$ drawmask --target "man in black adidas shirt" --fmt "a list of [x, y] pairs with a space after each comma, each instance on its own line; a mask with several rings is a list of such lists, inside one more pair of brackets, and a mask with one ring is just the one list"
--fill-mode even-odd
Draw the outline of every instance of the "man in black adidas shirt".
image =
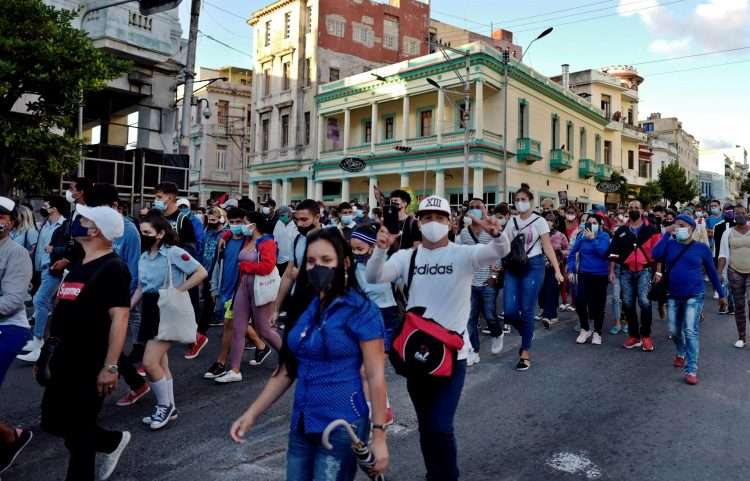
[[98, 479], [109, 479], [130, 439], [129, 432], [106, 431], [96, 423], [104, 397], [112, 393], [116, 386], [118, 375], [117, 363], [126, 338], [130, 302], [129, 295], [130, 275], [127, 266], [112, 250], [112, 240], [122, 235], [124, 228], [122, 216], [110, 207], [94, 207], [78, 206], [78, 216], [71, 225], [71, 235], [83, 248], [85, 255], [81, 262], [72, 265], [57, 294], [57, 304], [49, 329], [48, 345], [57, 345], [49, 362], [51, 378], [47, 383], [42, 403], [42, 428], [51, 433], [63, 437], [70, 456], [66, 481], [93, 481], [95, 477], [95, 461], [97, 453], [103, 453]]

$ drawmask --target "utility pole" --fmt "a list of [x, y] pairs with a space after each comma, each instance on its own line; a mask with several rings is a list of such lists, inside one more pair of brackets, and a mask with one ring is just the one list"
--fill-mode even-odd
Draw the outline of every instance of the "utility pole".
[[191, 6], [189, 35], [188, 39], [187, 56], [184, 74], [185, 80], [184, 87], [182, 116], [179, 139], [180, 142], [179, 153], [189, 155], [189, 140], [193, 90], [195, 62], [200, 11], [201, 0], [192, 0]]
[[508, 78], [509, 54], [509, 50], [505, 49], [502, 56], [503, 62], [503, 138], [502, 161], [503, 178], [502, 187], [502, 191], [504, 199], [500, 200], [506, 203], [509, 199], [507, 179], [508, 164], [507, 159], [507, 148], [508, 130], [507, 126], [508, 114]]
[[[467, 202], [469, 199], [469, 150], [470, 134], [469, 130], [470, 110], [470, 54], [467, 50], [465, 53], [465, 68], [466, 70], [464, 80], [464, 113], [464, 150], [463, 173], [463, 202]], [[474, 193], [475, 196], [479, 195], [481, 197], [483, 193]]]

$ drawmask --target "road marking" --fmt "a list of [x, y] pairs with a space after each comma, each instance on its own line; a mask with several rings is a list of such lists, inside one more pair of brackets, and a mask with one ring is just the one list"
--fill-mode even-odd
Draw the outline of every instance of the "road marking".
[[583, 475], [588, 479], [597, 479], [601, 477], [601, 469], [595, 464], [582, 452], [575, 453], [567, 452], [559, 452], [550, 457], [546, 462], [546, 465], [556, 470], [570, 474]]

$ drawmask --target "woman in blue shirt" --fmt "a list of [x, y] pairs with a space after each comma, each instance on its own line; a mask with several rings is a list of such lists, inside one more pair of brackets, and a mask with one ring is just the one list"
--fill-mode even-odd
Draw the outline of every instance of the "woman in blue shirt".
[[325, 449], [321, 443], [321, 433], [332, 420], [343, 419], [350, 423], [359, 437], [366, 442], [370, 428], [369, 412], [360, 375], [360, 367], [364, 364], [372, 402], [373, 452], [376, 459], [375, 472], [383, 473], [388, 465], [388, 453], [385, 437], [386, 405], [386, 386], [384, 376], [384, 330], [382, 317], [376, 305], [367, 299], [357, 285], [351, 251], [338, 229], [324, 228], [308, 235], [304, 269], [300, 269], [300, 278], [314, 287], [318, 294], [295, 323], [289, 327], [281, 354], [282, 362], [260, 395], [230, 429], [230, 435], [235, 442], [242, 443], [247, 432], [261, 415], [297, 381], [287, 453], [287, 481], [321, 481], [325, 480], [352, 481], [356, 474], [357, 463], [348, 435], [341, 429], [334, 431], [329, 439], [334, 449]]

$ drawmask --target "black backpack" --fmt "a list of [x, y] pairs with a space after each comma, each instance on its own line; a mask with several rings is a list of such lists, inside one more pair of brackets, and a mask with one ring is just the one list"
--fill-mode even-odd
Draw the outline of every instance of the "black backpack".
[[515, 237], [511, 240], [509, 253], [503, 258], [502, 262], [504, 270], [515, 275], [521, 275], [526, 271], [528, 263], [528, 255], [539, 240], [539, 236], [527, 250], [526, 248], [526, 233], [521, 232], [530, 226], [541, 217], [538, 217], [524, 226], [523, 228], [519, 228], [515, 216], [513, 220], [517, 233]]

